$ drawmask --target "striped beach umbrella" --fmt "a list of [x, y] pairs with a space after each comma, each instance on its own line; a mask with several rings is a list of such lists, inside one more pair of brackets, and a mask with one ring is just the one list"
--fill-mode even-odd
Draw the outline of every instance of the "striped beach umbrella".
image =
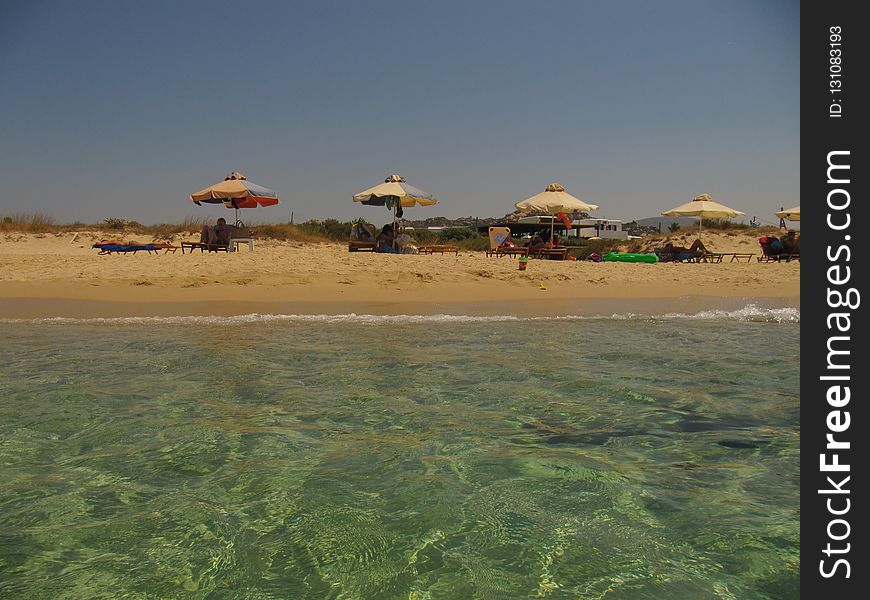
[[239, 223], [239, 209], [246, 208], [254, 208], [258, 206], [270, 206], [278, 204], [279, 200], [276, 192], [247, 180], [246, 176], [238, 172], [232, 172], [224, 178], [224, 180], [190, 195], [190, 200], [198, 205], [202, 203], [223, 204], [228, 208], [233, 208], [236, 212], [236, 222]]
[[366, 205], [383, 206], [390, 208], [393, 214], [394, 227], [396, 218], [402, 216], [400, 208], [405, 207], [412, 207], [417, 205], [426, 206], [437, 204], [438, 200], [432, 195], [411, 185], [399, 174], [391, 174], [380, 184], [353, 195], [353, 201]]

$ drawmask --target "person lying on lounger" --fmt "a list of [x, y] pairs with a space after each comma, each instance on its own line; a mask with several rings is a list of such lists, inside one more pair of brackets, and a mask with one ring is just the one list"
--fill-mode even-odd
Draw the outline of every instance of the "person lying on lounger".
[[687, 248], [680, 246], [675, 246], [669, 241], [662, 249], [662, 253], [671, 255], [678, 260], [682, 259], [678, 257], [694, 257], [701, 256], [709, 252], [700, 239], [696, 239], [689, 248]]

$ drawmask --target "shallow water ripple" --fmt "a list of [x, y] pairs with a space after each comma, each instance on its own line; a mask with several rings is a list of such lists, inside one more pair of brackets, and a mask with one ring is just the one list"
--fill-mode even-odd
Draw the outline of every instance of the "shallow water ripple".
[[20, 598], [623, 598], [797, 598], [799, 576], [799, 328], [795, 322], [670, 319], [464, 322], [270, 321], [211, 323], [0, 323], [7, 344], [0, 348], [0, 596]]

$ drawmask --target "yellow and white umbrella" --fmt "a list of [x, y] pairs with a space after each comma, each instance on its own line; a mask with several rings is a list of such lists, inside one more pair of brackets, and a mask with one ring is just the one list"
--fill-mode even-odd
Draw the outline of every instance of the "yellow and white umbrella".
[[[597, 210], [600, 206], [587, 203], [566, 192], [564, 187], [557, 183], [550, 183], [544, 191], [522, 201], [515, 203], [515, 208], [522, 212], [541, 211], [546, 212], [555, 217], [559, 213], [572, 213], [578, 211], [587, 212]], [[551, 242], [553, 238], [555, 218], [551, 222]]]
[[792, 221], [800, 221], [800, 205], [787, 209], [785, 209], [775, 213], [778, 217]]
[[438, 200], [434, 196], [407, 183], [403, 177], [397, 174], [391, 174], [380, 184], [353, 195], [353, 201], [366, 205], [383, 206], [390, 208], [393, 214], [393, 221], [395, 226], [396, 217], [401, 217], [400, 207], [412, 207], [416, 205], [427, 206], [437, 204]]
[[661, 213], [662, 215], [675, 217], [678, 216], [695, 216], [699, 217], [699, 240], [701, 236], [703, 218], [732, 218], [736, 216], [744, 215], [745, 213], [731, 208], [714, 201], [708, 194], [701, 194], [689, 202], [669, 210]]

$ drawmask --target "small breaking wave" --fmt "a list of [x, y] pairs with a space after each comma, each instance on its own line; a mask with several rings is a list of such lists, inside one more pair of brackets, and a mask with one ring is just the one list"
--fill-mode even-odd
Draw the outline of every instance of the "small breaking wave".
[[366, 325], [401, 324], [528, 322], [599, 321], [603, 320], [626, 321], [645, 321], [670, 320], [760, 322], [769, 323], [800, 323], [800, 309], [794, 307], [766, 308], [750, 304], [742, 308], [734, 310], [708, 309], [693, 314], [674, 312], [660, 314], [628, 313], [616, 313], [609, 315], [522, 316], [510, 315], [454, 315], [444, 314], [424, 315], [326, 314], [260, 314], [256, 313], [233, 316], [191, 316], [113, 317], [77, 318], [59, 317], [24, 319], [0, 319], [1, 324], [78, 325], [105, 325], [109, 326], [126, 325], [239, 325], [261, 323], [290, 322], [328, 324], [362, 324]]
[[659, 315], [650, 315], [634, 313], [616, 314], [610, 316], [615, 320], [676, 320], [713, 321], [761, 322], [778, 323], [800, 323], [800, 309], [795, 307], [769, 308], [760, 307], [752, 303], [742, 308], [734, 310], [712, 309], [705, 310], [692, 314], [673, 312], [666, 313]]

